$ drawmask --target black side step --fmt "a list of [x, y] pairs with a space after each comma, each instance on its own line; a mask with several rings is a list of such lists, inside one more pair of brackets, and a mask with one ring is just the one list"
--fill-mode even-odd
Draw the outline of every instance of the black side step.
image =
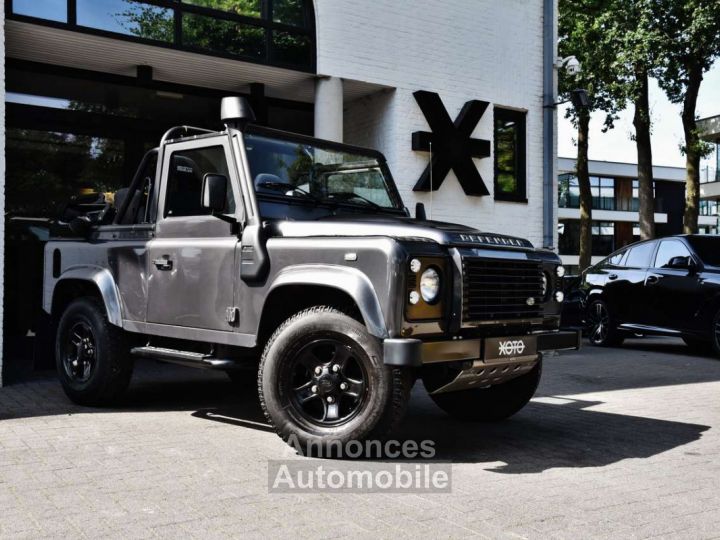
[[131, 348], [131, 355], [144, 357], [166, 362], [174, 363], [187, 366], [214, 369], [231, 369], [237, 366], [236, 360], [226, 359], [220, 359], [208, 354], [165, 348], [149, 346]]

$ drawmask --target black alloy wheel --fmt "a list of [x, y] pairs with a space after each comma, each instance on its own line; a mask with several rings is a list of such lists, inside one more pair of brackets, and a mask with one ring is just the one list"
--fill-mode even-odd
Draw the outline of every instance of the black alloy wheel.
[[607, 303], [603, 299], [598, 299], [589, 304], [586, 314], [586, 333], [589, 341], [592, 345], [599, 346], [618, 346], [622, 344], [624, 337], [622, 333], [617, 329], [617, 324]]
[[588, 339], [594, 344], [600, 344], [604, 343], [610, 330], [610, 317], [608, 309], [604, 302], [598, 301], [591, 305], [588, 314]]
[[302, 347], [287, 367], [289, 377], [283, 377], [289, 387], [285, 389], [292, 397], [291, 402], [295, 413], [305, 420], [320, 426], [335, 426], [345, 423], [354, 417], [364, 406], [367, 395], [367, 373], [359, 358], [363, 352], [335, 337], [329, 337], [322, 339], [317, 339]]
[[86, 383], [90, 378], [96, 365], [96, 339], [92, 328], [86, 321], [79, 321], [72, 325], [69, 329], [64, 337], [64, 346], [62, 354], [61, 361], [65, 374], [69, 380], [75, 383]]

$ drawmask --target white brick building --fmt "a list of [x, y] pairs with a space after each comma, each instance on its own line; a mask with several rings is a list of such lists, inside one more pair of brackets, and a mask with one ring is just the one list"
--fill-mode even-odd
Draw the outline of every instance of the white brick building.
[[[19, 300], [6, 290], [22, 291], [11, 254], [26, 249], [19, 239], [28, 226], [27, 217], [50, 217], [63, 198], [79, 192], [107, 190], [128, 181], [142, 153], [169, 125], [186, 123], [218, 128], [218, 104], [223, 94], [249, 95], [261, 123], [383, 150], [408, 208], [422, 200], [435, 219], [464, 223], [483, 230], [527, 237], [537, 246], [557, 242], [554, 114], [544, 113], [543, 103], [553, 103], [556, 0], [285, 0], [239, 1], [236, 11], [224, 12], [211, 0], [153, 0], [146, 3], [123, 0], [9, 0], [4, 22], [5, 64], [7, 173], [4, 177], [8, 230], [6, 235], [9, 284], [6, 288], [5, 319], [18, 318]], [[412, 133], [431, 130], [412, 93], [420, 90], [437, 93], [453, 121], [467, 102], [477, 100], [489, 103], [471, 136], [489, 142], [490, 156], [473, 160], [490, 194], [483, 196], [466, 195], [452, 169], [436, 192], [412, 191], [429, 161], [429, 153], [411, 149]], [[514, 147], [500, 163], [495, 158], [495, 146], [501, 144], [494, 116], [508, 114], [512, 125], [504, 134]], [[5, 324], [6, 354], [23, 354], [26, 325], [11, 329]], [[19, 318], [33, 320], [32, 308]]]

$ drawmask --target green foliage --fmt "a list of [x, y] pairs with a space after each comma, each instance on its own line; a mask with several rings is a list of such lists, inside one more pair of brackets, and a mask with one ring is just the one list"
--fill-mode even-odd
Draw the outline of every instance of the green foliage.
[[652, 74], [656, 77], [670, 100], [675, 103], [682, 102], [688, 89], [692, 84], [693, 70], [699, 70], [700, 74], [708, 71], [720, 53], [720, 3], [716, 0], [655, 0], [656, 16], [650, 20], [652, 31], [658, 35], [657, 46], [654, 52], [655, 64]]
[[[619, 43], [610, 39], [607, 33], [612, 24], [614, 1], [598, 0], [561, 0], [559, 6], [559, 57], [576, 56], [582, 65], [582, 71], [577, 74], [569, 74], [562, 68], [559, 72], [559, 92], [562, 99], [569, 99], [570, 90], [581, 87], [587, 91], [592, 111], [605, 111], [604, 130], [612, 128], [618, 112], [625, 107], [626, 94], [617, 79], [617, 58], [620, 54]], [[570, 107], [568, 114], [577, 126], [577, 112]]]

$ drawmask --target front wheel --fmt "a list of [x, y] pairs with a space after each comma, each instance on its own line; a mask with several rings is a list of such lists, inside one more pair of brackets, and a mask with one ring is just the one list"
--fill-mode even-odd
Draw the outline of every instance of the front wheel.
[[[531, 371], [504, 383], [488, 387], [435, 394], [429, 394], [434, 402], [449, 415], [462, 420], [488, 422], [504, 420], [518, 412], [528, 403], [535, 393], [541, 377], [542, 367], [541, 357]], [[436, 381], [428, 380], [431, 372], [426, 372], [422, 378], [426, 388], [433, 388], [437, 387]]]
[[587, 333], [588, 339], [592, 345], [604, 347], [613, 346], [620, 346], [624, 340], [623, 336], [617, 328], [617, 324], [610, 308], [608, 304], [603, 300], [594, 300], [589, 306], [586, 313]]
[[384, 365], [380, 341], [371, 336], [363, 324], [330, 307], [318, 306], [296, 314], [281, 325], [267, 343], [261, 360], [258, 378], [260, 401], [266, 417], [281, 438], [304, 454], [311, 454], [351, 442], [382, 438], [394, 427], [404, 414], [413, 378], [408, 371]]
[[83, 405], [103, 405], [116, 399], [126, 390], [132, 375], [133, 366], [123, 330], [109, 323], [104, 306], [96, 298], [89, 297], [76, 299], [66, 309], [58, 322], [55, 347], [56, 365], [59, 378], [65, 392], [73, 402]]

